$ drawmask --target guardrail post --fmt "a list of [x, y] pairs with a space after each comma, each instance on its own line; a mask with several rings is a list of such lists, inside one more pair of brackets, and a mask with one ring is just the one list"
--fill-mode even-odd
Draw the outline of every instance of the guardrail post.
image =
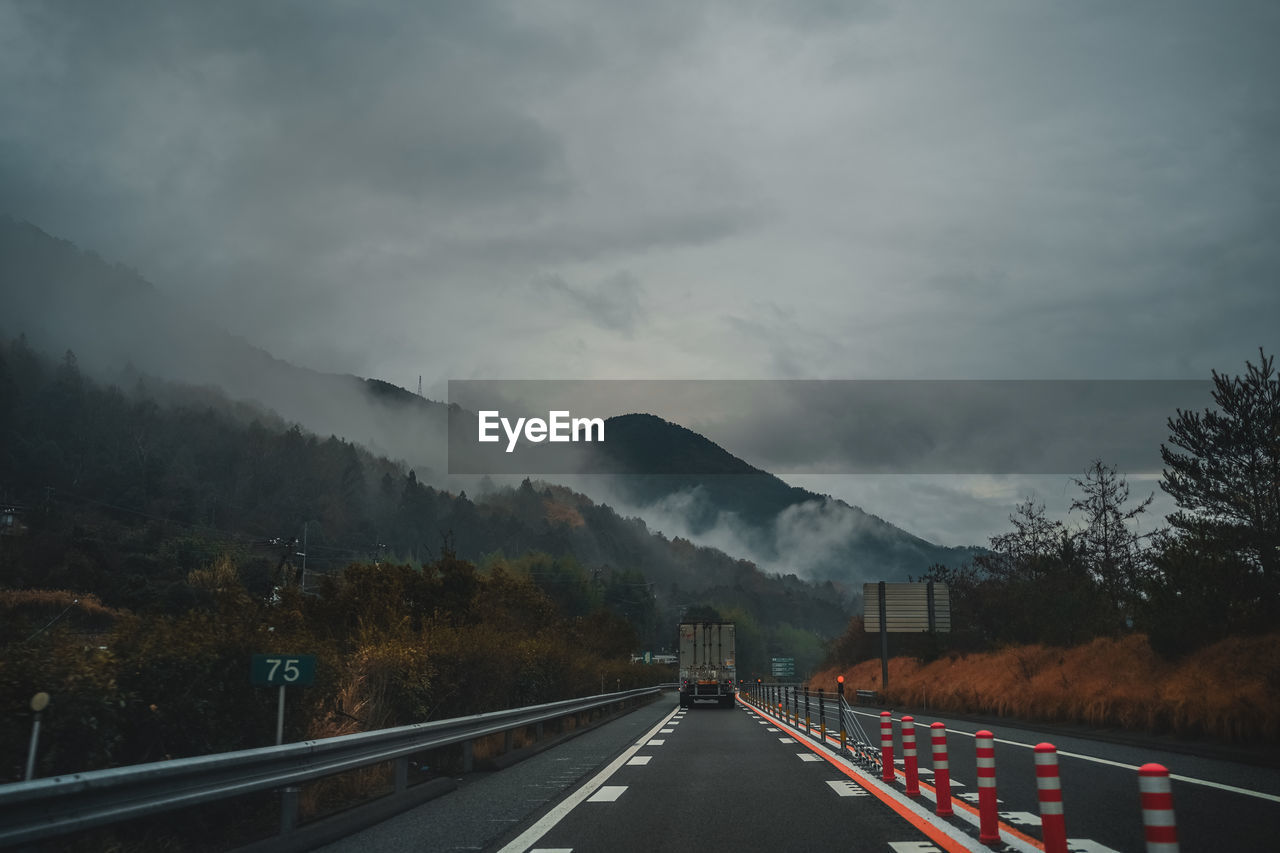
[[[503, 753], [505, 754], [512, 751], [513, 747], [514, 730], [509, 729], [504, 732], [504, 738]], [[580, 728], [582, 723], [581, 719], [581, 715], [579, 715], [578, 722]]]
[[837, 676], [838, 707], [838, 711], [840, 727], [840, 755], [848, 754], [846, 743], [845, 713], [844, 689], [843, 684], [844, 680], [843, 676]]
[[999, 842], [997, 795], [995, 772], [994, 747], [994, 736], [989, 730], [981, 730], [976, 733], [976, 747], [977, 779], [979, 799], [980, 832], [979, 840], [983, 843]]
[[819, 686], [818, 691], [818, 698], [820, 729], [820, 737], [823, 744], [826, 745], [825, 697], [825, 688]]
[[905, 715], [902, 719], [902, 739], [904, 766], [906, 777], [906, 795], [911, 796], [918, 796], [920, 792], [918, 780], [918, 761], [914, 717]]
[[810, 704], [810, 693], [807, 685], [804, 689], [805, 723], [806, 735], [812, 735]]
[[895, 779], [893, 752], [893, 743], [892, 720], [891, 711], [883, 711], [880, 715], [882, 768], [882, 780], [887, 783], [893, 783]]
[[1139, 768], [1139, 784], [1147, 853], [1178, 853], [1179, 848], [1168, 768], [1156, 763], [1148, 763]]
[[954, 813], [951, 804], [949, 765], [945, 724], [936, 722], [931, 725], [931, 731], [934, 779], [936, 798], [936, 813], [940, 816], [950, 816]]
[[462, 772], [465, 774], [473, 772], [474, 764], [474, 741], [467, 740], [462, 743]]
[[402, 756], [394, 760], [394, 789], [396, 793], [400, 793], [407, 789], [408, 785], [408, 756]]
[[300, 788], [296, 785], [290, 785], [282, 788], [280, 835], [290, 834], [296, 827], [298, 822], [298, 812]]
[[1046, 742], [1035, 745], [1035, 756], [1037, 789], [1041, 815], [1042, 835], [1046, 853], [1068, 853], [1063, 807], [1062, 793], [1056, 749], [1053, 745]]

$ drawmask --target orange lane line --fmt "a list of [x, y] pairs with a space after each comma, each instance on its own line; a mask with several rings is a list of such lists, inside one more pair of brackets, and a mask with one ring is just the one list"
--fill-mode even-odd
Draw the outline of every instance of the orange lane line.
[[[837, 762], [825, 753], [812, 750], [845, 775], [849, 777], [915, 827], [932, 841], [938, 844], [948, 853], [968, 853], [968, 849], [947, 834], [912, 811], [893, 797], [874, 786], [866, 784], [857, 772]], [[769, 716], [777, 719], [770, 712]]]
[[968, 849], [937, 827], [917, 815], [896, 799], [872, 785], [867, 785], [854, 770], [834, 760], [834, 758], [821, 752], [815, 752], [821, 757], [838, 770], [855, 781], [863, 788], [889, 807], [949, 853], [968, 853]]

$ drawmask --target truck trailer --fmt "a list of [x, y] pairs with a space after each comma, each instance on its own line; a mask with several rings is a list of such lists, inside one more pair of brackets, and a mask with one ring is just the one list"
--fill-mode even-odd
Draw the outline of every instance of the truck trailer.
[[716, 702], [720, 707], [734, 707], [736, 691], [735, 624], [730, 622], [686, 622], [679, 625], [679, 653], [680, 707], [687, 708], [696, 703]]

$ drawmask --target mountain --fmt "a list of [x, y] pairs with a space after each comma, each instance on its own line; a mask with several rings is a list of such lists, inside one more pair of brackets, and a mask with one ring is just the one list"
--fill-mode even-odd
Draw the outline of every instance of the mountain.
[[381, 381], [319, 372], [285, 362], [208, 322], [132, 271], [49, 235], [33, 225], [0, 218], [0, 336], [24, 335], [35, 349], [55, 355], [72, 348], [87, 372], [100, 379], [122, 384], [141, 374], [191, 385], [212, 385], [235, 399], [248, 401], [321, 435], [343, 436], [376, 452], [405, 461], [425, 477], [443, 476], [446, 464], [443, 452], [447, 407]]
[[[80, 372], [79, 359], [69, 353], [59, 363], [40, 355], [20, 340], [0, 343], [0, 503], [16, 523], [0, 529], [0, 589], [56, 588], [95, 594], [107, 607], [170, 615], [193, 603], [190, 578], [221, 556], [230, 556], [252, 592], [263, 597], [287, 568], [309, 572], [311, 586], [357, 562], [386, 561], [421, 566], [450, 553], [486, 568], [501, 566], [530, 576], [571, 620], [603, 607], [630, 621], [647, 648], [662, 648], [683, 607], [703, 604], [738, 612], [764, 639], [776, 631], [805, 632], [813, 643], [839, 634], [851, 616], [829, 587], [762, 572], [756, 565], [679, 538], [670, 538], [564, 487], [524, 480], [518, 487], [494, 488], [474, 497], [433, 488], [401, 465], [334, 437], [324, 439], [228, 399], [218, 391], [147, 378], [128, 390], [101, 385]], [[766, 649], [758, 641], [757, 664]]]
[[747, 555], [766, 566], [793, 566], [799, 575], [852, 588], [865, 580], [906, 580], [908, 575], [920, 576], [935, 562], [955, 566], [967, 562], [980, 549], [940, 546], [913, 535], [854, 505], [792, 485], [743, 461], [704, 436], [650, 414], [630, 414], [606, 420], [607, 441], [599, 450], [606, 458], [601, 467], [617, 475], [610, 482], [624, 503], [641, 514], [661, 517], [677, 511], [687, 533], [694, 538], [722, 542], [728, 537], [739, 542]]
[[[449, 425], [475, 416], [379, 380], [324, 373], [289, 364], [207, 322], [132, 271], [54, 237], [29, 224], [0, 218], [0, 335], [24, 334], [35, 349], [54, 354], [73, 348], [85, 372], [125, 388], [145, 376], [187, 385], [208, 385], [317, 434], [342, 437], [415, 470], [418, 480], [449, 491], [479, 487], [480, 478], [447, 477]], [[956, 565], [970, 559], [974, 549], [938, 547], [847, 503], [792, 486], [738, 458], [704, 436], [648, 413], [609, 418], [603, 468], [614, 475], [561, 479], [599, 502], [611, 503], [671, 536], [717, 546], [738, 558], [747, 558], [770, 571], [834, 583], [847, 596], [858, 593], [862, 581], [920, 576], [933, 563]]]

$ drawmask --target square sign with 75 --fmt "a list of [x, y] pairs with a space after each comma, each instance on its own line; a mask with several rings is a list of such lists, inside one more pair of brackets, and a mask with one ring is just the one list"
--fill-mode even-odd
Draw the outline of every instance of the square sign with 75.
[[251, 667], [251, 684], [258, 686], [309, 686], [314, 682], [315, 672], [315, 655], [256, 654], [252, 656]]

